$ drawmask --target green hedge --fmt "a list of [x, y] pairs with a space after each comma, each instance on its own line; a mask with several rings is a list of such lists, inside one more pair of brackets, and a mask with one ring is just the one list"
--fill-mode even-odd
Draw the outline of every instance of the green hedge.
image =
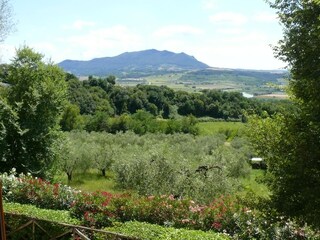
[[[14, 240], [27, 239], [38, 239], [42, 240], [49, 239], [54, 236], [57, 236], [66, 232], [70, 229], [61, 225], [60, 223], [73, 224], [79, 224], [79, 221], [77, 219], [71, 218], [68, 211], [56, 210], [40, 209], [34, 206], [30, 205], [14, 203], [8, 203], [4, 203], [5, 218], [7, 234], [8, 239]], [[14, 231], [22, 226], [31, 222], [29, 221], [36, 218], [36, 223], [40, 225], [35, 225], [35, 231], [33, 231], [32, 223], [29, 225], [16, 232]], [[70, 239], [70, 234], [69, 234], [59, 239], [65, 240]]]
[[[132, 237], [143, 240], [162, 240], [166, 239], [177, 240], [221, 240], [230, 239], [226, 236], [218, 233], [198, 231], [194, 230], [178, 229], [151, 224], [138, 222], [128, 222], [124, 223], [117, 223], [115, 226], [107, 228], [105, 230], [126, 235]], [[44, 221], [50, 221], [58, 223], [79, 224], [78, 220], [71, 218], [68, 211], [56, 210], [40, 209], [31, 205], [4, 202], [4, 206], [6, 221], [11, 228], [11, 229], [15, 229], [21, 225], [29, 221], [30, 218], [34, 218], [39, 219], [41, 225], [50, 233], [55, 235], [62, 230], [60, 225], [46, 222]], [[31, 229], [26, 229], [10, 237], [10, 239], [19, 239], [22, 237], [30, 236], [31, 232]], [[40, 231], [36, 235], [36, 239], [45, 239], [48, 237]], [[95, 235], [94, 239], [100, 239], [99, 234]], [[13, 215], [18, 214], [20, 215]]]
[[105, 230], [109, 231], [118, 232], [125, 235], [135, 237], [142, 240], [182, 240], [180, 239], [187, 240], [222, 240], [231, 239], [227, 236], [222, 234], [210, 232], [206, 232], [197, 230], [177, 229], [170, 227], [165, 227], [153, 224], [139, 222], [135, 222], [130, 221], [122, 224], [117, 225], [113, 227], [106, 228]]
[[80, 224], [80, 221], [70, 216], [69, 211], [59, 210], [41, 209], [36, 207], [32, 205], [23, 204], [15, 203], [10, 203], [4, 202], [4, 211], [5, 213], [14, 214], [25, 215], [29, 217], [30, 218], [34, 218], [47, 221], [51, 221], [59, 223], [65, 223], [69, 224], [78, 225]]

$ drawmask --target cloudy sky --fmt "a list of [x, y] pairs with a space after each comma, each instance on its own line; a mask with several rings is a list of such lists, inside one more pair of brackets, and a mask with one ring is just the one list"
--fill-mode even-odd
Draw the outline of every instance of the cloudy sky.
[[65, 59], [86, 60], [99, 57], [114, 56], [126, 52], [150, 49], [167, 50], [179, 53], [184, 52], [213, 67], [257, 69], [278, 69], [283, 68], [285, 64], [275, 59], [270, 45], [275, 45], [282, 35], [282, 31], [274, 11], [262, 0], [115, 0], [54, 0], [50, 1], [34, 0], [11, 0], [16, 23], [16, 31], [10, 35], [0, 47], [3, 62], [8, 62], [14, 55], [16, 49], [24, 45], [29, 46], [44, 54], [46, 59], [50, 59], [57, 63]]

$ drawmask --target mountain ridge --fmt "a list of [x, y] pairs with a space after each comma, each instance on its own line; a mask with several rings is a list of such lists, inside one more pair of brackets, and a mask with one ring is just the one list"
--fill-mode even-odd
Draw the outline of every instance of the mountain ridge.
[[150, 49], [146, 50], [130, 52], [125, 52], [113, 57], [108, 57], [94, 58], [90, 60], [75, 60], [67, 59], [57, 64], [68, 72], [70, 72], [76, 75], [100, 75], [115, 74], [119, 72], [134, 71], [174, 71], [199, 70], [209, 68], [210, 66], [197, 60], [194, 56], [191, 56], [183, 52], [179, 53], [175, 53], [167, 50], [160, 51], [155, 49]]

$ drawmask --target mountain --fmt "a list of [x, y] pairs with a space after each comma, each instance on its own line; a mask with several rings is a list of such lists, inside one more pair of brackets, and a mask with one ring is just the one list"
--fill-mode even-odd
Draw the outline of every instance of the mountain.
[[68, 72], [70, 72], [76, 75], [94, 75], [103, 76], [111, 74], [117, 74], [125, 72], [137, 72], [141, 71], [146, 72], [160, 72], [194, 70], [207, 69], [209, 66], [199, 61], [192, 56], [182, 53], [176, 53], [168, 51], [160, 51], [153, 49], [148, 50], [131, 52], [126, 52], [114, 57], [110, 57], [96, 58], [88, 61], [70, 60], [65, 60], [59, 63], [58, 65]]

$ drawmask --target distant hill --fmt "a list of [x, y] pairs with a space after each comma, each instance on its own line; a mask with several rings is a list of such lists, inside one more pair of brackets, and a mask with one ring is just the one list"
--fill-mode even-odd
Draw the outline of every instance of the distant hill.
[[88, 61], [70, 60], [65, 60], [59, 63], [58, 65], [68, 72], [70, 72], [76, 75], [92, 75], [103, 76], [113, 74], [119, 74], [137, 72], [147, 72], [151, 73], [162, 72], [168, 72], [192, 70], [199, 70], [208, 68], [209, 66], [199, 61], [195, 57], [182, 53], [176, 53], [168, 51], [160, 51], [153, 49], [149, 50], [132, 52], [126, 52], [117, 56], [113, 57], [96, 58]]

